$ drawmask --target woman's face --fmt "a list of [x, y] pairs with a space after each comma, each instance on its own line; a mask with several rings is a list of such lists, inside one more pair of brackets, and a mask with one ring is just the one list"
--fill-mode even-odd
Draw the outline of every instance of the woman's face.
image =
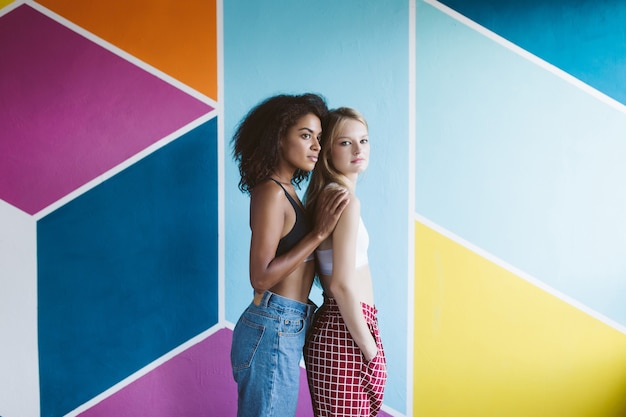
[[330, 156], [334, 168], [354, 182], [359, 174], [367, 168], [369, 161], [370, 148], [367, 127], [359, 121], [354, 119], [347, 119], [339, 130], [331, 145]]
[[318, 159], [320, 148], [319, 139], [322, 133], [320, 120], [315, 114], [308, 114], [303, 116], [291, 127], [287, 131], [281, 142], [282, 157], [284, 161], [296, 168], [306, 171], [312, 171]]

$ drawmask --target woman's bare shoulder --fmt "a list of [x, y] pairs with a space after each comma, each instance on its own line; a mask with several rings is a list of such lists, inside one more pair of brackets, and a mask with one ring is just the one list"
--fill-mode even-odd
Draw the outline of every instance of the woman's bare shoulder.
[[342, 213], [339, 220], [340, 223], [352, 223], [357, 222], [360, 216], [360, 201], [355, 195], [351, 194], [350, 199], [346, 207]]
[[250, 197], [251, 210], [261, 209], [261, 207], [265, 207], [269, 208], [278, 205], [283, 205], [286, 201], [282, 187], [273, 181], [268, 180], [258, 184], [257, 184], [251, 192]]
[[274, 196], [279, 196], [285, 194], [281, 186], [275, 182], [269, 179], [261, 182], [255, 186], [251, 193], [251, 197], [257, 197], [259, 196], [263, 198], [268, 198]]

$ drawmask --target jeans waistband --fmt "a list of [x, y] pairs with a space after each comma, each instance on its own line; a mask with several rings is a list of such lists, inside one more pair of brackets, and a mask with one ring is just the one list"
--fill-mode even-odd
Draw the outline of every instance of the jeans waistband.
[[268, 307], [273, 307], [281, 309], [290, 309], [302, 313], [306, 317], [312, 315], [317, 306], [312, 302], [310, 301], [306, 304], [299, 301], [284, 297], [269, 291], [265, 291], [260, 301], [259, 306]]

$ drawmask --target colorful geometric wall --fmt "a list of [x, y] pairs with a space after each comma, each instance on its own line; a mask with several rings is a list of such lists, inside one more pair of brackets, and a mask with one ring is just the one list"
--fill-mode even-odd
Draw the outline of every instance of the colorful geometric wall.
[[[0, 341], [0, 417], [231, 416], [236, 412], [236, 389], [228, 365], [232, 328], [252, 296], [248, 276], [248, 198], [237, 190], [238, 172], [231, 155], [230, 138], [237, 124], [250, 107], [271, 94], [311, 91], [323, 94], [331, 107], [353, 106], [368, 118], [372, 148], [371, 165], [357, 187], [370, 237], [370, 260], [389, 375], [382, 416], [475, 417], [493, 416], [598, 417], [626, 416], [626, 260], [626, 198], [621, 190], [626, 131], [623, 24], [626, 8], [619, 2], [568, 1], [396, 0], [363, 4], [361, 0], [302, 2], [281, 1], [45, 0], [0, 2]], [[313, 416], [303, 370], [297, 417]], [[312, 299], [321, 301], [320, 288], [313, 288]]]
[[415, 259], [414, 364], [413, 413], [417, 416], [626, 416], [626, 312], [623, 301], [626, 290], [626, 216], [626, 199], [620, 190], [626, 169], [620, 158], [626, 150], [626, 118], [624, 76], [625, 51], [623, 25], [626, 8], [621, 2], [515, 1], [448, 1], [417, 2], [416, 45]]
[[[0, 69], [3, 132], [0, 152], [0, 224], [6, 232], [0, 242], [2, 316], [0, 333], [8, 342], [1, 352], [0, 416], [234, 415], [237, 397], [229, 366], [230, 335], [234, 320], [224, 320], [224, 262], [242, 262], [223, 246], [224, 202], [240, 194], [236, 186], [222, 192], [222, 163], [230, 157], [227, 143], [233, 129], [223, 132], [223, 102], [237, 103], [235, 84], [220, 79], [222, 46], [234, 34], [251, 40], [238, 21], [244, 12], [254, 12], [252, 5], [230, 3], [225, 18], [222, 4], [203, 1], [95, 2], [44, 0], [8, 2], [0, 13], [2, 63]], [[310, 416], [312, 411], [303, 372], [298, 416]], [[242, 65], [230, 60], [245, 76], [233, 83], [243, 85], [255, 70], [247, 58]], [[244, 276], [231, 279], [241, 292], [250, 293], [248, 279]], [[404, 382], [403, 355], [394, 362], [403, 371], [394, 378]], [[232, 248], [247, 247], [249, 240], [236, 238]], [[245, 111], [234, 106], [230, 118], [240, 118]], [[229, 21], [228, 39], [221, 39], [224, 21]], [[229, 220], [244, 224], [240, 217], [228, 215]], [[403, 342], [394, 347], [404, 352], [407, 344]], [[403, 398], [402, 389], [391, 394]]]
[[[0, 408], [1, 416], [58, 416], [78, 413], [91, 401], [172, 352], [218, 323], [218, 152], [217, 73], [215, 58], [207, 72], [207, 57], [217, 57], [215, 5], [207, 2], [186, 3], [186, 8], [176, 8], [171, 1], [154, 2], [151, 18], [138, 28], [136, 15], [145, 15], [141, 7], [129, 11], [128, 2], [69, 2], [65, 1], [13, 2], [0, 14], [1, 92], [0, 191], [3, 233], [0, 274], [5, 305], [0, 333], [10, 348], [2, 350]], [[208, 35], [209, 41], [198, 41], [186, 56], [162, 34], [164, 29], [193, 38]], [[162, 397], [171, 401], [173, 393], [162, 389]], [[109, 37], [112, 27], [124, 42]], [[171, 23], [164, 27], [155, 14]], [[169, 17], [175, 8], [179, 19]]]

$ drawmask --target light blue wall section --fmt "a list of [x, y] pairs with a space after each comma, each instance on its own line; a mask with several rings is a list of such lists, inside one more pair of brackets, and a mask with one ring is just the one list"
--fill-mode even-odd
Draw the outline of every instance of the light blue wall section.
[[626, 2], [619, 0], [487, 0], [443, 0], [442, 2], [464, 15], [555, 66], [582, 80], [586, 83], [621, 102], [626, 104], [626, 32], [623, 25], [626, 20]]
[[[626, 153], [626, 116], [623, 109], [612, 106], [425, 3], [418, 1], [417, 44], [417, 90], [416, 209], [418, 213], [622, 325], [626, 325], [626, 309], [622, 300], [626, 297], [626, 215], [626, 194], [622, 192], [626, 169], [622, 156]], [[549, 30], [545, 27], [530, 27], [530, 31]]]
[[[389, 375], [385, 404], [401, 412], [406, 412], [407, 303], [408, 259], [407, 253], [409, 220], [407, 190], [408, 186], [408, 2], [404, 0], [365, 3], [357, 0], [337, 2], [329, 0], [310, 2], [283, 0], [256, 2], [230, 0], [224, 3], [224, 83], [225, 139], [229, 141], [238, 122], [253, 105], [268, 96], [280, 93], [318, 92], [326, 97], [330, 107], [349, 106], [359, 109], [369, 121], [372, 150], [370, 167], [361, 180], [358, 191], [363, 206], [362, 213], [370, 234], [370, 257], [381, 329], [388, 359]], [[248, 278], [249, 229], [248, 224], [248, 198], [237, 190], [238, 174], [229, 143], [225, 165], [226, 257], [226, 319], [234, 323], [251, 300], [252, 292]]]

